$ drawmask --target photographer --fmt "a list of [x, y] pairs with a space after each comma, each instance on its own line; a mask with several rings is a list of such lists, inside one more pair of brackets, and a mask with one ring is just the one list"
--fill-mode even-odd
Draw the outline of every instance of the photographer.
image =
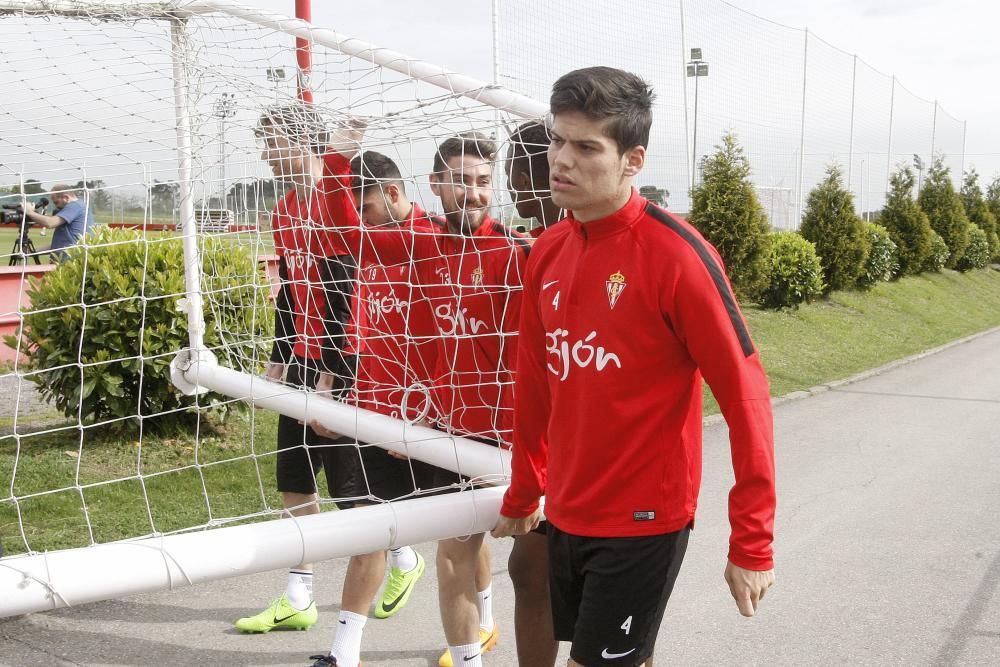
[[58, 261], [66, 257], [64, 249], [75, 245], [94, 225], [93, 213], [68, 185], [58, 184], [52, 187], [51, 199], [56, 209], [55, 214], [50, 216], [35, 211], [35, 204], [26, 200], [23, 205], [26, 218], [33, 223], [54, 230], [50, 250], [50, 256], [53, 261]]

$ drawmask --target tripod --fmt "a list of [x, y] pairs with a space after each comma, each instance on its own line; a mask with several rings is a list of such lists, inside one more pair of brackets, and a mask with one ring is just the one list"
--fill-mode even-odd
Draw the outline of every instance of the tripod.
[[9, 266], [14, 266], [24, 260], [26, 263], [29, 257], [33, 259], [36, 265], [41, 265], [40, 257], [28, 233], [28, 229], [26, 225], [22, 225], [20, 235], [15, 239], [9, 259]]

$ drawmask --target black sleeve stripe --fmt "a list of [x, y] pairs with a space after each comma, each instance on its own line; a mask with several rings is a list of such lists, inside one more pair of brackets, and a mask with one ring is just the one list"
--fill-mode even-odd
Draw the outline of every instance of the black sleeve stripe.
[[493, 226], [494, 231], [507, 237], [523, 251], [526, 258], [529, 256], [531, 244], [523, 237], [514, 233], [510, 229], [499, 223], [494, 223]]
[[708, 270], [723, 301], [736, 334], [740, 342], [742, 351], [747, 358], [755, 352], [754, 345], [740, 313], [739, 307], [734, 296], [727, 283], [722, 269], [703, 242], [663, 210], [650, 203], [645, 208], [646, 213], [672, 230], [688, 243], [696, 252]]

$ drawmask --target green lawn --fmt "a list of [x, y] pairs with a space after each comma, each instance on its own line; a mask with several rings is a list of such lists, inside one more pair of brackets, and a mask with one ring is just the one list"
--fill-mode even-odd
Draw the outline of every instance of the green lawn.
[[[270, 412], [256, 411], [217, 427], [203, 428], [200, 441], [189, 435], [167, 437], [145, 434], [140, 449], [138, 436], [117, 437], [96, 431], [73, 429], [11, 438], [12, 424], [0, 422], [0, 489], [5, 496], [12, 485], [18, 504], [0, 500], [0, 537], [8, 554], [25, 551], [22, 527], [32, 550], [42, 550], [91, 544], [87, 515], [96, 542], [170, 531], [225, 518], [264, 512], [281, 506], [274, 488], [273, 450], [277, 417]], [[895, 283], [880, 284], [869, 293], [837, 292], [828, 300], [781, 312], [746, 308], [747, 319], [771, 380], [772, 395], [781, 395], [854, 374], [1000, 324], [1000, 271], [986, 270], [963, 275], [952, 272], [907, 278]], [[27, 418], [37, 428], [53, 428], [60, 417], [52, 414]], [[705, 412], [718, 411], [709, 394]], [[21, 435], [30, 429], [22, 419], [18, 426]], [[24, 498], [55, 489], [63, 489], [46, 495]]]

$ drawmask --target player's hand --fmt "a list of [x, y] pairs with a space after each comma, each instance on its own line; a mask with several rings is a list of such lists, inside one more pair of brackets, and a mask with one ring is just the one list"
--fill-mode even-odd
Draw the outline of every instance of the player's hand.
[[316, 392], [328, 396], [332, 393], [335, 377], [332, 373], [321, 372], [317, 381], [315, 388]]
[[490, 534], [495, 538], [508, 537], [527, 534], [537, 527], [541, 519], [541, 508], [534, 511], [531, 515], [521, 518], [511, 518], [501, 514], [497, 523]]
[[368, 121], [359, 117], [350, 117], [331, 131], [329, 135], [328, 146], [329, 150], [349, 159], [356, 155], [367, 127]]
[[283, 377], [285, 369], [285, 365], [283, 364], [273, 362], [269, 362], [266, 368], [265, 376], [267, 379], [280, 382]]
[[318, 420], [314, 419], [309, 422], [310, 428], [321, 437], [329, 439], [339, 439], [343, 437], [341, 434], [331, 430], [322, 425]]
[[773, 569], [765, 571], [758, 571], [748, 570], [735, 565], [729, 560], [725, 572], [725, 578], [729, 586], [732, 595], [737, 604], [740, 613], [746, 617], [752, 617], [755, 613], [766, 592], [775, 582], [775, 574]]

